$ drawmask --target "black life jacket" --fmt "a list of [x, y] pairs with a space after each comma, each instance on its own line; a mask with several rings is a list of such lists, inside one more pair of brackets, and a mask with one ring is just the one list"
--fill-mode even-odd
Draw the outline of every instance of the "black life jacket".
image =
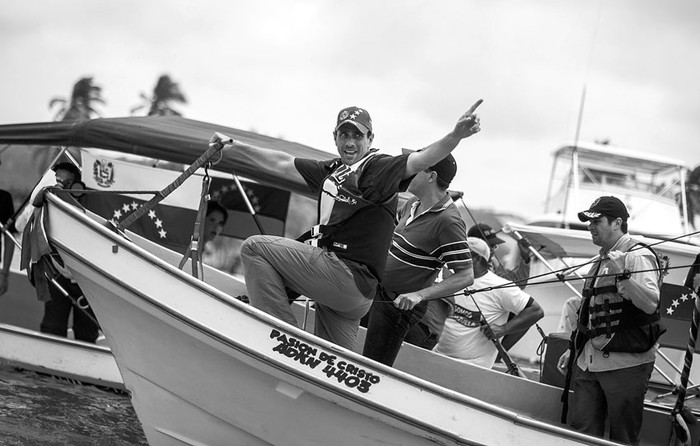
[[[624, 299], [618, 292], [616, 282], [617, 278], [613, 276], [596, 277], [603, 261], [599, 261], [594, 274], [588, 278], [584, 286], [583, 295], [584, 299], [580, 313], [577, 332], [582, 335], [580, 348], [585, 341], [589, 338], [595, 348], [604, 352], [626, 352], [637, 353], [646, 352], [654, 346], [661, 334], [665, 331], [660, 325], [660, 301], [653, 314], [648, 314], [638, 308], [628, 299]], [[628, 252], [633, 248], [640, 245], [649, 250], [654, 254], [659, 271], [661, 271], [661, 263], [657, 254], [652, 248], [630, 238], [619, 250], [623, 252]], [[659, 288], [661, 285], [661, 274], [659, 273]], [[595, 296], [603, 296], [602, 301]]]
[[360, 161], [350, 166], [340, 163], [334, 166], [332, 172], [323, 180], [318, 203], [318, 224], [297, 239], [320, 247], [324, 247], [337, 253], [339, 257], [365, 265], [377, 279], [381, 279], [392, 238], [395, 225], [395, 211], [398, 200], [397, 193], [383, 203], [374, 203], [364, 198], [359, 187], [359, 180], [367, 164], [377, 154], [371, 153]]

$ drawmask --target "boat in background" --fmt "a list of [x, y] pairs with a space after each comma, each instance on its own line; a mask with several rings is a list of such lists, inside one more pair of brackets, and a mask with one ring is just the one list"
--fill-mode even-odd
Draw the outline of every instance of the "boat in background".
[[580, 229], [587, 229], [587, 225], [578, 221], [577, 214], [588, 207], [597, 198], [604, 195], [616, 196], [624, 202], [630, 214], [629, 226], [632, 233], [665, 238], [680, 236], [689, 233], [689, 221], [686, 191], [686, 179], [690, 169], [684, 162], [657, 155], [647, 154], [607, 144], [578, 142], [565, 144], [554, 151], [552, 167], [544, 207], [544, 214], [527, 221], [528, 225]]
[[95, 385], [100, 387], [121, 390], [126, 390], [115, 360], [108, 346], [86, 343], [67, 338], [50, 335], [10, 325], [0, 323], [0, 362], [17, 367], [76, 381]]

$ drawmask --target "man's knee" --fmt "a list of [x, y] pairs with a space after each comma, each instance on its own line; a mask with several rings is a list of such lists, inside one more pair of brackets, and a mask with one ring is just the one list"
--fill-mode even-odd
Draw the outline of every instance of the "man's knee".
[[240, 254], [243, 259], [261, 254], [257, 248], [262, 241], [264, 236], [258, 235], [254, 235], [249, 237], [242, 243], [241, 248]]

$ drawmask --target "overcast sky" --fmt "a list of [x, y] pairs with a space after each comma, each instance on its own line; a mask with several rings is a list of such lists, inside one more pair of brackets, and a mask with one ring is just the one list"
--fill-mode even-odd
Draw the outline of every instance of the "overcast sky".
[[126, 116], [139, 102], [139, 93], [150, 94], [159, 75], [169, 74], [187, 96], [188, 104], [174, 106], [187, 117], [280, 137], [329, 151], [335, 151], [331, 133], [338, 110], [349, 105], [363, 106], [372, 114], [376, 136], [373, 144], [387, 154], [399, 154], [401, 147], [421, 148], [448, 133], [456, 120], [478, 97], [485, 101], [479, 110], [483, 132], [462, 143], [455, 151], [459, 167], [452, 188], [466, 191], [467, 204], [530, 215], [541, 213], [553, 150], [562, 142], [574, 139], [583, 86], [588, 87], [579, 140], [610, 139], [614, 145], [683, 160], [690, 168], [700, 164], [700, 4], [695, 0], [504, 1], [314, 0], [305, 1], [165, 0], [96, 1], [92, 0], [33, 1], [4, 1], [0, 15], [0, 123], [50, 121], [54, 115], [47, 107], [51, 97], [69, 98], [74, 83], [81, 77], [92, 76], [107, 103], [99, 109], [104, 117]]

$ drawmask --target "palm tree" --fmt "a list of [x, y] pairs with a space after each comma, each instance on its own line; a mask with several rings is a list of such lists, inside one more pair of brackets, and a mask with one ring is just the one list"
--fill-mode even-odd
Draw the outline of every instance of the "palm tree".
[[167, 74], [160, 76], [154, 89], [152, 97], [148, 97], [144, 92], [139, 95], [144, 103], [131, 109], [132, 114], [149, 106], [148, 116], [182, 116], [181, 113], [171, 107], [171, 102], [188, 103], [178, 84], [173, 81]]
[[[54, 120], [63, 122], [68, 121], [85, 121], [101, 115], [94, 106], [98, 103], [104, 105], [105, 103], [102, 97], [102, 87], [94, 84], [92, 77], [82, 77], [74, 85], [70, 100], [60, 97], [55, 97], [50, 100], [49, 105], [50, 110], [58, 107]], [[56, 155], [60, 149], [56, 147], [49, 150], [43, 149], [37, 152], [34, 164], [40, 175], [48, 169], [50, 162]], [[69, 151], [78, 162], [81, 162], [80, 150], [76, 148], [69, 148]]]
[[83, 77], [74, 86], [72, 94], [69, 101], [64, 98], [54, 97], [49, 104], [49, 108], [51, 109], [58, 104], [59, 108], [55, 117], [55, 121], [76, 121], [89, 120], [95, 115], [99, 116], [101, 114], [93, 107], [97, 103], [104, 104], [105, 102], [101, 96], [101, 87], [94, 84], [92, 77]]

